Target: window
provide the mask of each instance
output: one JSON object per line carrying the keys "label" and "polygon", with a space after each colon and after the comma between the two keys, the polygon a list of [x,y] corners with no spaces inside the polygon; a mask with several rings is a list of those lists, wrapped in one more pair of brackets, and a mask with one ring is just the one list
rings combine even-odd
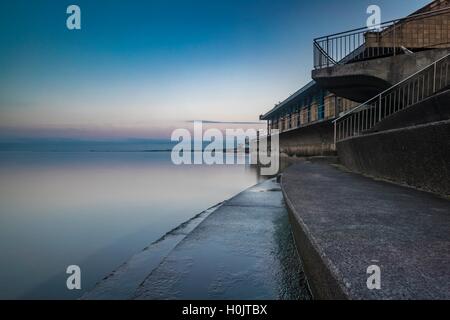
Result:
{"label": "window", "polygon": [[324,118],[324,104],[320,104],[322,105],[318,106],[318,112],[317,119],[319,120],[323,120]]}

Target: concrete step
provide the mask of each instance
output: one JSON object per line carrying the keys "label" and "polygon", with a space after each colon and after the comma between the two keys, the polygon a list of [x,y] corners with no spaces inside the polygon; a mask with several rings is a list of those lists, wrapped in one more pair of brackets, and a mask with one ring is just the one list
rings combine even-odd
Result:
{"label": "concrete step", "polygon": [[135,294],[135,299],[308,299],[309,295],[290,229],[287,212],[284,205],[280,187],[275,180],[271,179],[247,190],[225,202],[186,237],[171,252],[147,278]]}
{"label": "concrete step", "polygon": [[[450,299],[450,201],[428,193],[382,181],[374,180],[364,176],[342,170],[334,165],[306,161],[302,161],[287,169],[283,174],[281,184],[288,208],[297,245],[311,289],[315,298],[328,299]],[[379,266],[381,277],[381,289],[368,289],[367,282],[369,275],[366,270],[373,265]]]}

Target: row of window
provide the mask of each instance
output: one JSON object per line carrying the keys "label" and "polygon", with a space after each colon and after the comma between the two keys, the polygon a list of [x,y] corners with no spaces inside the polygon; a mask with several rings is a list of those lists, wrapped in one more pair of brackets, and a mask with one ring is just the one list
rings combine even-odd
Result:
{"label": "row of window", "polygon": [[325,118],[325,107],[323,104],[319,106],[309,106],[305,108],[300,109],[300,111],[285,115],[285,116],[270,120],[270,128],[275,129],[279,129],[283,131],[290,129],[295,128],[308,123],[324,120]]}

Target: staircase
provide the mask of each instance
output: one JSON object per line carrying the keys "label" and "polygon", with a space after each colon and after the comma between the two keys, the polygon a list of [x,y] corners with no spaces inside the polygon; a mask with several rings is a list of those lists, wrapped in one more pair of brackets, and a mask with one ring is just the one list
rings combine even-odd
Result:
{"label": "staircase", "polygon": [[450,53],[415,73],[398,83],[339,117],[334,122],[334,134],[335,144],[346,139],[362,135],[370,130],[383,120],[403,110],[419,103],[432,96],[449,88],[450,86]]}
{"label": "staircase", "polygon": [[417,14],[411,15],[407,17],[386,22],[381,24],[375,29],[364,27],[334,34],[314,39],[313,43],[314,49],[314,68],[319,69],[324,68],[361,61],[432,49],[448,47],[450,43],[450,8],[447,2],[441,0],[443,8]]}

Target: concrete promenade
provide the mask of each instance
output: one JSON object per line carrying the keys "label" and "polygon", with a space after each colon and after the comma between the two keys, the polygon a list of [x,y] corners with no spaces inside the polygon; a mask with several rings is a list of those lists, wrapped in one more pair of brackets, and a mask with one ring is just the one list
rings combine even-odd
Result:
{"label": "concrete promenade", "polygon": [[275,180],[271,179],[244,191],[192,222],[188,222],[185,227],[181,226],[179,231],[172,232],[136,256],[98,284],[84,299],[266,299],[309,299],[309,295],[302,269],[296,250],[280,186]]}
{"label": "concrete promenade", "polygon": [[[373,179],[360,175],[344,171],[331,164],[320,162],[301,161],[286,170],[283,174],[281,184],[290,215],[291,222],[304,267],[314,298],[325,299],[450,299],[450,201],[431,194]],[[378,265],[381,269],[381,289],[368,290],[366,282],[369,275],[366,268],[371,265]]]}

